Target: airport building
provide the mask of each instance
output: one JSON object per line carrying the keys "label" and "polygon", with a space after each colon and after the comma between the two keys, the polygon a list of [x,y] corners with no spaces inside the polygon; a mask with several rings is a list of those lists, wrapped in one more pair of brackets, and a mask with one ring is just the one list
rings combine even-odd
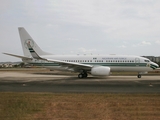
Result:
{"label": "airport building", "polygon": [[160,55],[159,57],[151,56],[141,56],[147,58],[154,62],[159,63],[160,63]]}

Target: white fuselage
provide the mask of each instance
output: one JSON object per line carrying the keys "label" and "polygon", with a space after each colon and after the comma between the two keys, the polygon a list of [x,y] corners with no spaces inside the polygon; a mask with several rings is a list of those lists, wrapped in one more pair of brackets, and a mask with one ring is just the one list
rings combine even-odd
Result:
{"label": "white fuselage", "polygon": [[[127,71],[142,72],[152,71],[155,67],[156,69],[156,64],[152,62],[148,59],[143,57],[136,56],[122,55],[86,55],[50,55],[44,55],[43,57],[50,59],[61,60],[61,61],[70,62],[74,62],[78,63],[87,64],[95,66],[105,66],[110,67],[111,71],[111,72],[116,71]],[[49,62],[41,60],[33,59],[34,60],[25,61],[27,60],[23,61],[32,64],[36,66],[39,66],[55,70],[68,70],[73,71],[75,70],[69,69],[69,66],[60,66],[59,64],[51,62]]]}

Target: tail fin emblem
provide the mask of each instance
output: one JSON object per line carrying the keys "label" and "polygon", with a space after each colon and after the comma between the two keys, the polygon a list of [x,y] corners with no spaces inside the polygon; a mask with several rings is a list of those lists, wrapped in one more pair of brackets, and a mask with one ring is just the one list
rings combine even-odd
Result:
{"label": "tail fin emblem", "polygon": [[29,39],[25,41],[24,45],[27,50],[28,48],[27,44],[30,44],[33,49],[34,45],[34,42],[30,39]]}

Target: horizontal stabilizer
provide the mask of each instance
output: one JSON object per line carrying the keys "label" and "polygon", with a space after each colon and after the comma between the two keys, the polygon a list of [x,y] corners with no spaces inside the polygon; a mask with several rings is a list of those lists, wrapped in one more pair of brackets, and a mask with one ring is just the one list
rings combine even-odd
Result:
{"label": "horizontal stabilizer", "polygon": [[32,58],[23,56],[13,54],[7,53],[3,53],[3,54],[15,57],[23,59],[27,59],[32,60]]}

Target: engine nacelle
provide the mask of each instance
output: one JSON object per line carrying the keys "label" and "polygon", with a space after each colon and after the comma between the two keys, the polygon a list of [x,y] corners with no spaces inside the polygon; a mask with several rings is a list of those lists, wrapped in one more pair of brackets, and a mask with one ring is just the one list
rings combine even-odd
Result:
{"label": "engine nacelle", "polygon": [[108,76],[110,73],[110,67],[98,66],[97,67],[93,67],[91,70],[91,74],[97,76]]}

